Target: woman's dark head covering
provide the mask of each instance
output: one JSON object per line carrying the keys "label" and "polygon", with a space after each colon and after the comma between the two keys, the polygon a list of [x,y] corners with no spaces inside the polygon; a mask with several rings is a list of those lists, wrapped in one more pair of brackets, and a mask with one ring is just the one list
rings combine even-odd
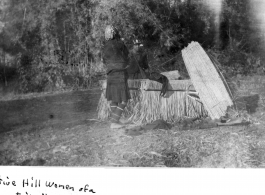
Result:
{"label": "woman's dark head covering", "polygon": [[136,39],[137,40],[133,40],[133,52],[138,53],[140,53],[144,52],[144,47],[142,46],[144,46],[142,42],[140,40]]}
{"label": "woman's dark head covering", "polygon": [[105,40],[111,40],[116,38],[120,38],[120,37],[119,33],[117,29],[111,25],[108,25],[105,29]]}
{"label": "woman's dark head covering", "polygon": [[136,39],[134,41],[133,39],[133,44],[136,46],[143,47],[143,44],[140,40]]}

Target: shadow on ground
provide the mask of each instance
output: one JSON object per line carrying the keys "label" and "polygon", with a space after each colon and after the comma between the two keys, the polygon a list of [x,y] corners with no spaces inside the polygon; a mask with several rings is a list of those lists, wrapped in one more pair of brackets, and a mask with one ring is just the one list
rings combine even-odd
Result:
{"label": "shadow on ground", "polygon": [[235,103],[236,105],[238,110],[245,110],[250,114],[252,114],[256,112],[258,107],[259,107],[259,102],[260,98],[259,94],[254,94],[256,95],[252,95],[240,97],[236,99]]}

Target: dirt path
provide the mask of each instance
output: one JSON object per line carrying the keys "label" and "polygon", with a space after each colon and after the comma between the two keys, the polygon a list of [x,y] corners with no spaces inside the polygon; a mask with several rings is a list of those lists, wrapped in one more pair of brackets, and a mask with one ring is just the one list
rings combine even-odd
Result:
{"label": "dirt path", "polygon": [[264,140],[265,136],[264,127],[262,124],[256,125],[232,127],[217,127],[209,129],[183,128],[179,124],[170,130],[159,129],[157,130],[141,131],[141,135],[135,136],[131,136],[127,134],[125,129],[115,130],[109,129],[109,123],[95,120],[97,116],[96,109],[100,93],[99,89],[90,91],[74,92],[55,95],[43,96],[23,100],[7,101],[0,102],[0,122],[1,126],[0,147],[0,165],[53,166],[114,166],[137,167],[265,167],[265,144]]}
{"label": "dirt path", "polygon": [[63,128],[68,127],[72,125],[82,123],[85,119],[96,117],[96,109],[99,97],[100,97],[100,90],[90,90],[86,91],[78,91],[70,92],[54,95],[49,95],[38,97],[29,98],[10,101],[0,101],[0,133],[12,130],[26,126],[30,126],[38,128],[45,126],[47,127],[52,126],[59,128]]}

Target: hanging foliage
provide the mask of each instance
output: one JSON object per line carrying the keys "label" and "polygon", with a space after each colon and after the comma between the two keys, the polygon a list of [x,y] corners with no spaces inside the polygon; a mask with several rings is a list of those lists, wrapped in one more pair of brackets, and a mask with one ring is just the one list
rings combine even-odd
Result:
{"label": "hanging foliage", "polygon": [[[130,48],[135,38],[143,41],[149,56],[149,63],[155,70],[164,69],[162,70],[183,69],[176,60],[171,60],[181,50],[192,41],[197,41],[205,48],[217,48],[230,58],[224,64],[232,69],[239,70],[243,68],[242,72],[246,73],[249,65],[257,59],[253,53],[259,51],[261,56],[263,50],[260,43],[263,39],[261,33],[256,33],[256,29],[253,25],[255,21],[251,12],[251,0],[243,0],[223,1],[219,17],[221,26],[219,30],[216,21],[216,11],[209,6],[209,0],[52,0],[1,0],[0,5],[0,50],[14,57],[12,63],[19,70],[21,90],[24,92],[65,89],[68,85],[72,88],[89,87],[96,72],[103,72],[104,68],[101,58],[101,50],[104,43],[104,29],[107,24],[114,24],[121,33],[126,45]],[[237,54],[243,52],[251,54],[251,60],[240,61],[240,57],[236,58]],[[257,64],[261,70],[263,62],[261,57]],[[220,39],[221,48],[217,47],[219,43],[215,39]],[[65,78],[71,78],[70,84]]]}

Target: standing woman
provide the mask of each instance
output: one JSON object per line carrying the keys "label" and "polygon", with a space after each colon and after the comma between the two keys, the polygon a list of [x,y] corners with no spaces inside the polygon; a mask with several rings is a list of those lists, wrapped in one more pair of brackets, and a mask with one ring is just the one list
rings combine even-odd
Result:
{"label": "standing woman", "polygon": [[102,52],[103,56],[103,61],[107,68],[107,78],[106,97],[108,101],[111,101],[111,128],[116,129],[124,126],[120,123],[120,118],[126,106],[127,102],[130,98],[130,95],[127,82],[128,77],[126,69],[127,69],[129,63],[129,59],[128,55],[129,53],[127,48],[121,39],[118,30],[110,25],[105,28],[105,39],[106,41]]}
{"label": "standing woman", "polygon": [[137,40],[134,42],[133,48],[130,54],[130,66],[127,70],[129,78],[130,79],[148,79],[146,72],[149,69],[147,55],[145,51],[142,43]]}

